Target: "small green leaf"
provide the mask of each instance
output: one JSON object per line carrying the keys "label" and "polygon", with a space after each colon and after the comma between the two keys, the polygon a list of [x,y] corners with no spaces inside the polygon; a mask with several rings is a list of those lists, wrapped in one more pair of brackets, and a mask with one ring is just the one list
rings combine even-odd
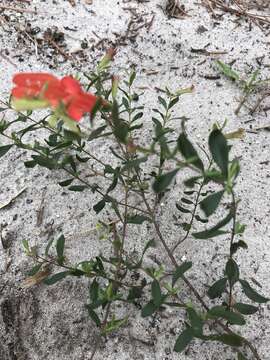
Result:
{"label": "small green leaf", "polygon": [[176,175],[178,171],[178,169],[177,169],[168,173],[158,176],[155,181],[153,185],[153,189],[156,193],[160,193],[165,191],[168,186],[169,186]]}
{"label": "small green leaf", "polygon": [[257,312],[259,308],[252,305],[241,303],[236,303],[232,306],[242,314],[247,315],[251,315]]}
{"label": "small green leaf", "polygon": [[230,251],[232,255],[237,252],[238,249],[240,248],[247,249],[248,247],[248,245],[242,240],[237,241],[239,242],[234,242],[231,246]]}
{"label": "small green leaf", "polygon": [[105,207],[106,203],[104,199],[103,199],[97,203],[93,206],[93,208],[97,215],[104,207]]}
{"label": "small green leaf", "polygon": [[173,274],[172,282],[173,286],[181,276],[182,277],[186,271],[188,271],[192,266],[192,262],[184,262],[178,267],[177,268]]}
{"label": "small green leaf", "polygon": [[65,238],[62,234],[57,240],[56,245],[56,249],[58,258],[58,262],[61,266],[63,264],[64,258],[63,253],[64,255],[65,239]]}
{"label": "small green leaf", "polygon": [[74,186],[70,186],[68,189],[68,190],[77,192],[81,192],[88,188],[88,186],[84,185],[72,185]]}
{"label": "small green leaf", "polygon": [[237,264],[231,257],[227,262],[226,264],[225,273],[227,276],[229,280],[232,285],[236,283],[239,279],[239,269]]}
{"label": "small green leaf", "polygon": [[201,208],[204,212],[207,217],[214,213],[218,206],[221,200],[224,193],[224,190],[223,190],[216,193],[210,195],[200,202],[200,206]]}
{"label": "small green leaf", "polygon": [[29,161],[25,161],[24,164],[26,168],[33,168],[38,164],[33,160]]}
{"label": "small green leaf", "polygon": [[158,96],[158,100],[160,104],[164,107],[165,110],[167,110],[167,104],[165,100],[165,99],[160,96]]}
{"label": "small green leaf", "polygon": [[156,280],[155,279],[152,283],[151,288],[151,292],[153,300],[154,305],[158,308],[159,308],[162,303],[162,295],[160,286],[158,281]]}
{"label": "small green leaf", "polygon": [[218,341],[230,346],[237,347],[242,346],[243,342],[243,338],[236,334],[232,333],[230,334],[225,334],[218,336],[211,336],[211,339],[217,341]]}
{"label": "small green leaf", "polygon": [[39,165],[43,167],[47,168],[51,170],[56,168],[57,164],[55,161],[55,160],[48,158],[44,156],[38,155],[32,155],[33,160]]}
{"label": "small green leaf", "polygon": [[152,300],[150,302],[145,305],[142,309],[141,315],[143,316],[141,317],[146,317],[150,316],[158,309]]}
{"label": "small green leaf", "polygon": [[11,145],[6,145],[0,146],[0,157],[4,156],[13,146],[13,144],[9,144]]}
{"label": "small green leaf", "polygon": [[150,218],[143,215],[135,214],[137,215],[128,216],[127,219],[127,223],[134,224],[141,224],[146,221],[152,222]]}
{"label": "small green leaf", "polygon": [[91,140],[95,139],[100,136],[102,132],[106,129],[107,125],[104,125],[92,131],[88,138],[88,141],[93,141]]}
{"label": "small green leaf", "polygon": [[216,129],[211,132],[211,133],[209,137],[209,145],[210,151],[216,164],[218,165],[222,172],[225,177],[229,176],[228,175],[229,150],[229,148],[227,144],[227,141],[225,137],[220,130]]}
{"label": "small green leaf", "polygon": [[60,281],[66,277],[66,276],[70,274],[70,272],[69,271],[65,271],[63,272],[62,272],[55,274],[50,277],[46,278],[43,282],[47,285],[52,285],[59,281]]}
{"label": "small green leaf", "polygon": [[202,335],[203,331],[203,322],[201,318],[193,308],[187,308],[187,311],[190,323],[192,328],[194,332],[194,334]]}
{"label": "small green leaf", "polygon": [[219,230],[223,227],[230,222],[233,216],[233,214],[232,212],[228,212],[230,213],[221,221],[218,224],[211,228],[207,230],[200,232],[191,234],[197,239],[207,239],[221,235],[228,233],[226,232],[228,231]]}
{"label": "small green leaf", "polygon": [[185,198],[181,198],[181,201],[184,203],[189,205],[194,204],[191,200]]}
{"label": "small green leaf", "polygon": [[99,285],[95,278],[91,285],[89,290],[90,298],[92,302],[96,302],[98,299],[99,289]]}
{"label": "small green leaf", "polygon": [[191,328],[186,328],[178,337],[175,344],[174,349],[175,352],[182,352],[192,340],[194,338],[193,331]]}
{"label": "small green leaf", "polygon": [[59,185],[63,187],[68,186],[74,181],[74,178],[70,178],[72,179],[68,179],[58,183]]}
{"label": "small green leaf", "polygon": [[269,298],[267,298],[259,294],[251,287],[247,281],[243,280],[239,280],[240,283],[242,287],[243,291],[248,298],[253,301],[259,303],[265,303],[269,301]]}
{"label": "small green leaf", "polygon": [[101,326],[101,322],[98,316],[94,310],[88,305],[87,304],[88,313],[90,317],[95,323],[97,327],[100,327]]}
{"label": "small green leaf", "polygon": [[117,103],[116,100],[114,100],[112,108],[112,119],[114,127],[113,132],[117,140],[122,143],[126,143],[127,142],[128,130],[128,125],[123,120],[119,118],[119,108]]}
{"label": "small green leaf", "polygon": [[228,78],[234,81],[238,81],[239,79],[240,78],[238,73],[233,70],[230,66],[224,63],[219,60],[216,61],[216,62],[221,72]]}
{"label": "small green leaf", "polygon": [[34,266],[27,274],[29,276],[33,276],[38,273],[39,269],[40,270],[42,266],[42,264],[38,264]]}
{"label": "small green leaf", "polygon": [[176,206],[179,211],[183,213],[190,213],[192,212],[188,209],[184,208],[178,204],[176,202]]}
{"label": "small green leaf", "polygon": [[191,163],[198,168],[203,171],[204,170],[204,166],[200,158],[199,157],[197,152],[193,146],[184,133],[181,133],[177,141],[178,147],[178,149],[181,153],[184,158],[188,161],[192,159]]}
{"label": "small green leaf", "polygon": [[242,315],[233,312],[228,310],[225,306],[216,306],[212,308],[207,313],[210,318],[214,317],[215,318],[223,318],[227,320],[232,324],[239,325],[243,325],[246,323],[245,320]]}
{"label": "small green leaf", "polygon": [[222,278],[217,281],[209,288],[207,292],[208,296],[212,299],[219,297],[225,291],[227,282],[227,278]]}

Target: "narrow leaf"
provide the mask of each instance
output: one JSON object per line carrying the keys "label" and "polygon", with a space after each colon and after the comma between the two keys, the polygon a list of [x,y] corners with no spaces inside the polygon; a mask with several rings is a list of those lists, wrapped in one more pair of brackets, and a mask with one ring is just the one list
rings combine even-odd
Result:
{"label": "narrow leaf", "polygon": [[208,296],[212,299],[219,297],[225,291],[227,282],[227,278],[222,278],[217,281],[209,288],[207,292]]}
{"label": "narrow leaf", "polygon": [[227,144],[227,141],[225,137],[220,130],[216,129],[211,132],[211,133],[209,137],[209,145],[210,151],[216,164],[218,165],[222,172],[225,177],[227,177],[228,173],[229,150],[229,148]]}
{"label": "narrow leaf", "polygon": [[192,262],[185,262],[178,267],[177,268],[173,274],[172,282],[173,286],[181,276],[182,277],[186,271],[188,271],[192,266]]}
{"label": "narrow leaf", "polygon": [[251,315],[257,312],[259,308],[252,305],[241,303],[236,303],[232,306],[242,314],[247,315]]}
{"label": "narrow leaf", "polygon": [[228,212],[230,213],[221,221],[218,224],[211,228],[207,230],[200,232],[191,234],[197,239],[208,239],[217,236],[227,233],[227,231],[219,230],[223,227],[230,222],[233,216],[233,214],[232,212]]}
{"label": "narrow leaf", "polygon": [[158,176],[155,181],[153,185],[153,189],[156,193],[160,193],[165,191],[168,186],[169,186],[176,175],[178,171],[178,169],[177,169],[168,173]]}
{"label": "narrow leaf", "polygon": [[201,208],[204,212],[207,217],[214,213],[218,206],[224,193],[224,190],[223,190],[216,193],[210,195],[200,202],[200,206]]}
{"label": "narrow leaf", "polygon": [[240,283],[242,287],[243,291],[248,298],[253,301],[259,303],[265,303],[269,301],[269,298],[267,298],[257,293],[250,285],[247,281],[243,280],[239,280]]}
{"label": "narrow leaf", "polygon": [[4,156],[8,151],[12,148],[13,144],[9,145],[6,145],[0,146],[0,157]]}
{"label": "narrow leaf", "polygon": [[179,137],[177,142],[178,148],[184,158],[188,161],[191,159],[193,159],[191,162],[192,164],[198,168],[203,171],[204,170],[204,166],[200,158],[199,157],[197,152],[193,146],[184,133],[181,133]]}
{"label": "narrow leaf", "polygon": [[52,285],[59,281],[60,281],[66,277],[66,276],[70,274],[70,272],[68,271],[63,271],[65,272],[61,272],[51,276],[51,277],[46,278],[43,282],[47,285]]}
{"label": "narrow leaf", "polygon": [[192,340],[194,336],[193,334],[193,330],[190,328],[186,328],[179,336],[176,341],[174,348],[174,351],[177,352],[182,352]]}

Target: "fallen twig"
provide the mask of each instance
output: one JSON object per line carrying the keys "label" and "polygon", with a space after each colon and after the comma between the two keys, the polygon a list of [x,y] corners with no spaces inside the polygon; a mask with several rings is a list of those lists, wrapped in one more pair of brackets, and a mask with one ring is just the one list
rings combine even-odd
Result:
{"label": "fallen twig", "polygon": [[23,193],[26,191],[26,188],[24,188],[18,192],[15,196],[10,199],[5,203],[0,206],[0,210],[1,210],[7,207],[12,204],[15,200],[17,198]]}
{"label": "fallen twig", "polygon": [[20,8],[10,6],[6,6],[0,5],[0,10],[7,10],[23,13],[30,13],[35,14],[37,13],[36,10],[32,10],[28,9]]}

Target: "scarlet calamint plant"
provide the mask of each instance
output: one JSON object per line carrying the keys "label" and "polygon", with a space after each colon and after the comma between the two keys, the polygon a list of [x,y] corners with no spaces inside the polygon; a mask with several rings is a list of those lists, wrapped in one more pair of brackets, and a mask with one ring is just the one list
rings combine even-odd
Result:
{"label": "scarlet calamint plant", "polygon": [[[25,281],[25,286],[44,284],[53,285],[71,276],[76,278],[87,277],[89,281],[89,296],[86,306],[89,316],[100,331],[100,340],[94,344],[92,359],[103,337],[123,326],[127,326],[128,317],[118,318],[114,304],[134,304],[144,318],[155,316],[169,308],[175,309],[175,314],[183,319],[183,327],[175,340],[174,351],[181,352],[194,340],[220,342],[232,348],[232,357],[236,359],[261,359],[255,346],[241,335],[241,326],[246,325],[246,317],[259,310],[253,303],[263,304],[269,300],[258,293],[241,275],[235,255],[248,247],[242,236],[246,227],[238,221],[237,210],[239,200],[235,191],[235,184],[240,170],[239,159],[232,157],[228,140],[232,138],[232,134],[224,134],[222,129],[215,123],[208,139],[208,152],[200,143],[197,150],[188,138],[185,127],[185,119],[174,116],[174,108],[183,94],[191,92],[192,88],[173,91],[166,88],[163,97],[158,96],[158,106],[153,109],[153,128],[151,140],[145,146],[140,133],[144,125],[144,106],[138,105],[139,96],[132,88],[137,74],[133,70],[121,86],[118,78],[110,75],[110,64],[115,51],[110,50],[99,63],[95,71],[80,78],[86,85],[82,86],[79,81],[70,76],[59,79],[49,74],[22,73],[14,76],[14,86],[9,102],[3,104],[2,113],[12,108],[19,116],[8,122],[4,115],[0,124],[0,131],[7,144],[0,147],[1,157],[14,147],[28,150],[31,157],[24,165],[29,168],[40,166],[48,169],[62,171],[64,178],[58,185],[73,191],[85,191],[98,200],[93,207],[97,215],[106,209],[109,218],[98,222],[98,230],[111,246],[111,254],[104,254],[72,264],[65,255],[65,238],[63,234],[49,241],[44,250],[32,247],[27,240],[23,242],[25,253],[35,262]],[[208,286],[207,295],[201,295],[189,278],[189,271],[192,266],[192,253],[188,254],[186,261],[179,261],[177,255],[184,241],[206,241],[220,236],[229,243],[223,274]],[[129,226],[140,226],[145,221],[155,230],[156,238],[145,243],[141,254],[135,256],[128,252]],[[175,208],[173,220],[181,234],[179,239],[171,248],[159,224],[160,204]],[[147,267],[145,256],[157,242],[163,248],[168,260],[161,266]],[[108,163],[106,154],[98,156],[93,152],[93,142],[99,143],[100,139],[108,142],[108,151],[114,160]],[[48,136],[41,141],[37,136],[32,143],[26,135],[41,129],[46,130]],[[212,216],[220,206],[224,217],[211,226]],[[189,289],[193,302],[183,300],[183,288],[183,284]],[[180,184],[175,181],[178,173],[186,171],[190,175]],[[38,120],[35,110],[42,109],[50,110],[46,116]],[[168,194],[173,189],[182,194],[178,199],[169,200]],[[181,133],[177,134],[172,125],[174,120],[181,121]],[[89,127],[82,127],[80,121],[84,115],[90,119]],[[242,289],[243,295],[250,301],[244,302],[237,300]],[[171,266],[165,267],[169,260]]]}

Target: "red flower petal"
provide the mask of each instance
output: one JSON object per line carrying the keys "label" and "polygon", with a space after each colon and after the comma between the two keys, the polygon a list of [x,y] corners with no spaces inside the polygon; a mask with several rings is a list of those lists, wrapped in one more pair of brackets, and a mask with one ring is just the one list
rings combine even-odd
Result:
{"label": "red flower petal", "polygon": [[54,76],[50,74],[44,73],[18,73],[20,74],[16,74],[13,78],[13,82],[17,85],[22,86],[30,86],[33,84],[40,84],[40,86],[43,86],[45,83],[54,81],[58,81],[58,79]]}
{"label": "red flower petal", "polygon": [[67,94],[74,95],[80,94],[82,91],[81,87],[78,81],[77,80],[70,76],[67,76],[61,79],[61,84],[64,90]]}

